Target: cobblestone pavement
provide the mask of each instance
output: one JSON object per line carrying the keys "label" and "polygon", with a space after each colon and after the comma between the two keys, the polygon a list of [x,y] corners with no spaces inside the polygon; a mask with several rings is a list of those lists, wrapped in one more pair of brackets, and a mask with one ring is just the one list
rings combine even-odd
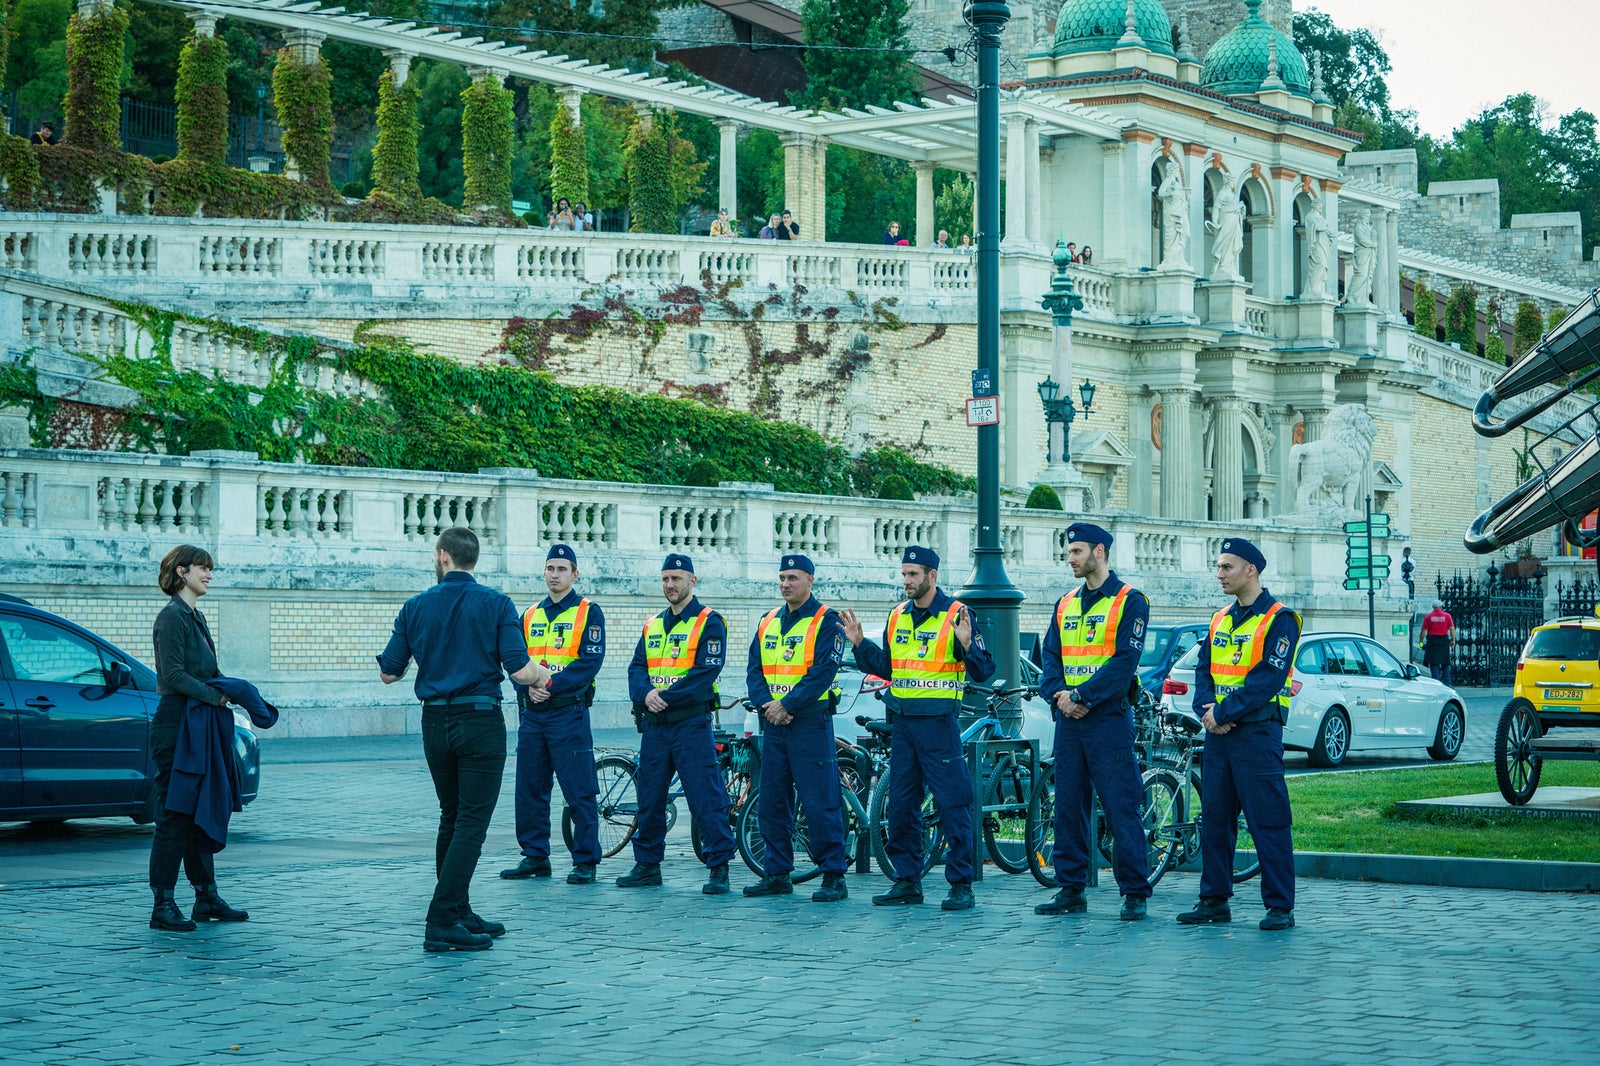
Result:
{"label": "cobblestone pavement", "polygon": [[0,826],[0,1059],[7,1063],[206,1063],[236,1059],[278,1063],[648,1063],[850,1062],[987,1063],[1152,1062],[1178,1056],[1205,1063],[1600,1062],[1600,954],[1590,949],[1595,897],[1301,881],[1296,930],[1261,934],[1256,884],[1242,885],[1234,925],[1184,930],[1171,917],[1191,904],[1198,879],[1174,874],[1160,884],[1148,923],[1118,923],[1114,887],[1093,889],[1087,918],[1040,918],[1030,908],[1046,896],[1031,879],[988,872],[973,913],[940,913],[943,881],[929,879],[929,904],[903,909],[872,908],[867,897],[887,884],[877,876],[851,875],[849,902],[814,906],[807,885],[794,897],[752,902],[737,895],[752,875],[735,862],[733,897],[706,898],[680,822],[661,889],[626,892],[608,884],[629,865],[626,853],[602,865],[603,885],[576,888],[554,879],[505,883],[494,872],[515,859],[508,781],[474,890],[476,910],[511,927],[491,952],[432,956],[421,951],[422,916],[431,887],[432,790],[415,739],[387,742],[389,758],[352,759],[334,744],[269,747],[262,797],[237,819],[218,868],[228,900],[252,909],[250,922],[173,935],[148,931],[144,868],[150,831],[124,822],[76,822],[49,829]]}

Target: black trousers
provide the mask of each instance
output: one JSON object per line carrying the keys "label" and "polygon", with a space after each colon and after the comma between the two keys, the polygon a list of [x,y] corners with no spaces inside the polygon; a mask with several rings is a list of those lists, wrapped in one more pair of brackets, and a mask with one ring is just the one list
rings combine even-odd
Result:
{"label": "black trousers", "polygon": [[154,787],[156,792],[156,816],[149,863],[149,883],[154,890],[171,890],[176,887],[180,864],[192,885],[207,885],[215,883],[214,856],[205,843],[205,838],[190,815],[166,810],[166,801],[180,719],[187,705],[187,696],[173,694],[162,696],[152,723],[151,736],[152,755],[157,771]]}
{"label": "black trousers", "polygon": [[423,707],[422,734],[424,751],[439,803],[440,819],[436,848],[436,889],[426,918],[429,924],[449,926],[470,916],[469,885],[479,861],[487,830],[500,793],[507,752],[507,730],[498,704],[484,709],[461,707]]}

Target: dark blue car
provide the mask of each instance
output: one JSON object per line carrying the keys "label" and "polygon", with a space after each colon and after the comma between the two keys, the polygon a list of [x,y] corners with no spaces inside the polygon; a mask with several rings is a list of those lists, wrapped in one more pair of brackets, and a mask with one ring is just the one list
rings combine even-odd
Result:
{"label": "dark blue car", "polygon": [[1153,624],[1148,627],[1144,648],[1138,668],[1138,675],[1142,686],[1159,696],[1162,684],[1176,661],[1202,638],[1208,629],[1207,623],[1182,623],[1178,624]]}
{"label": "dark blue car", "polygon": [[[159,698],[154,671],[84,628],[13,597],[0,595],[0,821],[52,821],[70,818],[128,816],[141,825],[154,820],[154,770],[149,730]],[[235,752],[242,770],[243,801],[248,804],[259,792],[259,747],[247,719],[235,711]]]}

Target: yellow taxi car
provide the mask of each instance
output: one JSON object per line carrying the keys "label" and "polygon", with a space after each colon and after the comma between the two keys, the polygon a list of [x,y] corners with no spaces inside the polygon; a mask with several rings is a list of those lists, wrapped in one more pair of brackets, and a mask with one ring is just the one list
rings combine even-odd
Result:
{"label": "yellow taxi car", "polygon": [[1518,661],[1513,697],[1501,713],[1495,736],[1495,760],[1498,789],[1509,804],[1526,805],[1537,788],[1544,759],[1573,759],[1600,758],[1600,749],[1594,742],[1600,734],[1547,739],[1544,734],[1552,728],[1600,729],[1600,617],[1566,617],[1533,629]]}

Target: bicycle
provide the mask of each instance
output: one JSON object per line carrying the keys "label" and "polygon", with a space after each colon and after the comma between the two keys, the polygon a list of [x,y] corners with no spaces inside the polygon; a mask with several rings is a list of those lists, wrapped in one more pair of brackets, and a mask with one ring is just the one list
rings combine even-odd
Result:
{"label": "bicycle", "polygon": [[[1002,751],[995,757],[992,767],[987,768],[982,780],[983,837],[986,851],[997,867],[1007,873],[1018,874],[1028,869],[1027,811],[1042,765],[1034,749],[1024,761],[1016,752]],[[1038,687],[1028,686],[1006,689],[1003,679],[992,686],[971,685],[968,690],[985,695],[987,715],[971,725],[962,734],[963,749],[973,742],[1005,739],[1000,735],[1002,711],[1018,710],[1020,701],[1033,699],[1038,693]]]}
{"label": "bicycle", "polygon": [[[635,782],[638,766],[637,753],[626,749],[605,749],[595,758],[598,782],[597,803],[602,858],[610,858],[621,852],[633,838],[638,826],[638,803]],[[750,707],[749,701],[740,696],[716,707],[713,733],[719,768],[729,795],[729,828],[737,827],[741,814],[754,798],[760,770],[760,752],[758,739],[720,728],[720,712],[741,705]],[[668,833],[677,821],[677,800],[685,795],[678,777],[675,773],[669,784],[666,815]],[[569,850],[573,845],[573,820],[570,808],[564,808],[562,821],[563,837]],[[702,857],[700,828],[691,821],[691,844],[698,859]]]}
{"label": "bicycle", "polygon": [[[1200,857],[1202,814],[1201,794],[1203,737],[1204,727],[1198,719],[1181,711],[1168,711],[1161,716],[1162,730],[1178,754],[1175,763],[1159,762],[1146,774],[1160,779],[1159,787],[1170,795],[1169,807],[1162,817],[1156,836],[1165,845],[1151,869],[1150,882],[1153,887],[1169,869],[1189,864]],[[1260,864],[1245,817],[1241,812],[1231,879],[1236,883],[1247,880],[1259,872]]]}

